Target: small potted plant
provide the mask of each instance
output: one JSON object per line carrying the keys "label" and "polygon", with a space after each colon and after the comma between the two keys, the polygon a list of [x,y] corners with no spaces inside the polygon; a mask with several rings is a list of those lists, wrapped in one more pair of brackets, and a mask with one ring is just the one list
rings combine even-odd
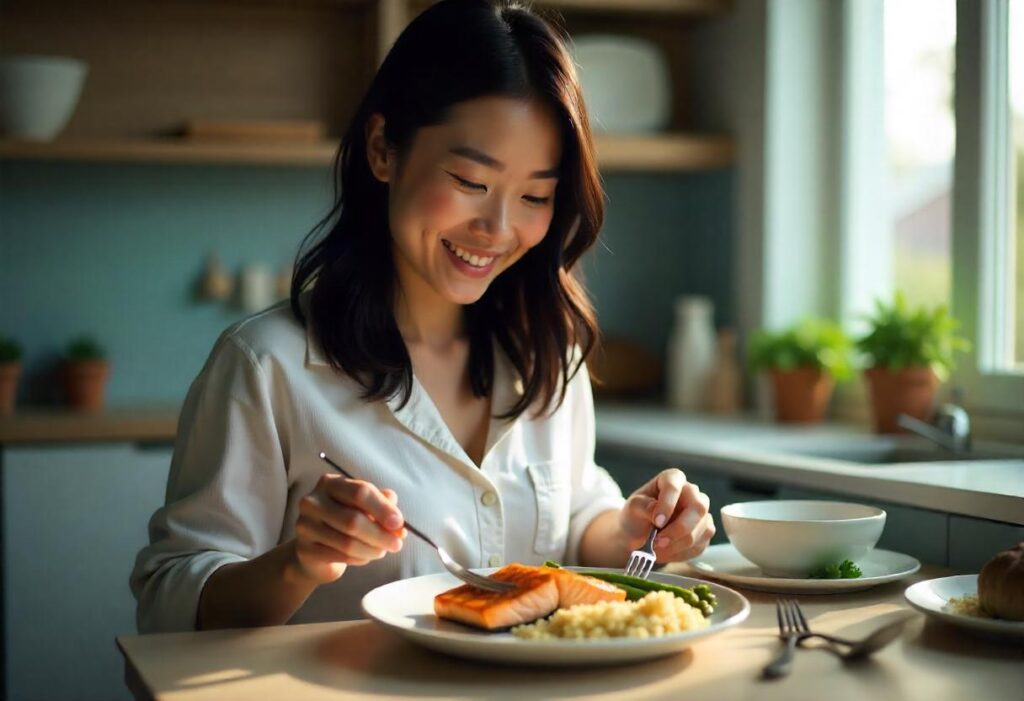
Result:
{"label": "small potted plant", "polygon": [[947,379],[954,366],[954,356],[957,352],[969,350],[970,344],[956,333],[959,322],[950,315],[946,306],[910,308],[901,294],[897,293],[891,305],[877,300],[874,315],[868,318],[870,331],[856,342],[857,349],[864,354],[866,362],[865,375],[869,388],[876,431],[880,433],[893,433],[901,430],[897,420],[901,413],[926,421],[930,419],[938,385]]}
{"label": "small potted plant", "polygon": [[759,331],[752,336],[748,352],[749,364],[754,371],[770,373],[774,394],[776,420],[785,422],[808,423],[818,422],[823,418],[834,388],[835,381],[848,379],[852,372],[850,358],[852,342],[839,325],[824,319],[809,318],[779,332]]}
{"label": "small potted plant", "polygon": [[87,337],[79,337],[68,344],[63,370],[64,387],[68,402],[74,410],[93,411],[101,409],[103,405],[106,380],[109,374],[109,367],[104,349],[92,339]]}
{"label": "small potted plant", "polygon": [[13,413],[18,382],[21,372],[21,363],[22,351],[20,345],[12,338],[0,336],[0,416],[5,416]]}

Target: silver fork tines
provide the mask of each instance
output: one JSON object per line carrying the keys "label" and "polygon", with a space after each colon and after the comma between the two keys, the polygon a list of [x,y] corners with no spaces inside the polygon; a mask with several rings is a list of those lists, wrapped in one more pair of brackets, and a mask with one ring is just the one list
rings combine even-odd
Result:
{"label": "silver fork tines", "polygon": [[659,531],[658,527],[653,527],[642,548],[632,551],[625,570],[625,574],[643,579],[647,578],[653,569],[656,559],[653,546],[654,541]]}
{"label": "silver fork tines", "polygon": [[779,630],[779,636],[784,646],[776,658],[763,668],[763,676],[770,678],[778,678],[788,673],[791,667],[794,651],[797,644],[803,633],[799,626],[799,621],[806,625],[801,612],[799,616],[782,600],[776,600],[776,607],[777,619]]}
{"label": "silver fork tines", "polygon": [[[443,548],[422,532],[407,522],[405,522],[404,527],[435,549],[445,569],[454,576],[470,585],[483,589],[496,592],[502,592],[509,591],[515,587],[515,583],[497,580],[474,573],[455,561]],[[351,479],[357,479],[323,452],[319,452],[319,457],[343,475]]]}

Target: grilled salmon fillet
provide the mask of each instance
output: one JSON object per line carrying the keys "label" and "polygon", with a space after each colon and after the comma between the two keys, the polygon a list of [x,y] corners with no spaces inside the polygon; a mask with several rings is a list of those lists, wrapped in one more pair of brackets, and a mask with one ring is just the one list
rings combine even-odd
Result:
{"label": "grilled salmon fillet", "polygon": [[514,583],[515,588],[507,592],[492,592],[464,584],[437,595],[434,600],[434,611],[439,617],[457,621],[488,630],[510,627],[539,619],[562,607],[607,600],[624,600],[625,592],[605,582],[568,571],[544,567],[535,567],[512,563],[493,573],[491,578]]}
{"label": "grilled salmon fillet", "polygon": [[626,592],[613,584],[591,577],[566,570],[549,568],[539,568],[550,570],[555,578],[559,591],[559,608],[567,608],[580,604],[590,604],[605,601],[622,601],[626,599]]}

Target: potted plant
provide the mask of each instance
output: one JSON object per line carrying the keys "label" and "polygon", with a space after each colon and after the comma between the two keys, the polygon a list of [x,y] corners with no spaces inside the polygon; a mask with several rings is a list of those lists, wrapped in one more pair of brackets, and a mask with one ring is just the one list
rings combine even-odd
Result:
{"label": "potted plant", "polygon": [[808,318],[779,332],[759,331],[752,336],[748,352],[749,364],[754,371],[770,373],[774,394],[776,420],[786,422],[809,423],[818,422],[823,418],[833,391],[835,380],[846,380],[852,373],[850,358],[852,342],[837,323],[818,318]]}
{"label": "potted plant", "polygon": [[868,318],[870,331],[856,342],[857,348],[865,355],[866,369],[865,374],[869,388],[876,431],[883,433],[900,432],[897,420],[901,412],[924,421],[931,417],[936,391],[940,382],[946,380],[954,365],[954,354],[970,349],[968,341],[955,333],[960,323],[950,315],[946,306],[910,308],[901,294],[897,293],[889,306],[878,299],[874,314]]}
{"label": "potted plant", "polygon": [[13,413],[17,386],[21,371],[21,363],[22,351],[20,345],[12,338],[0,336],[0,416],[5,416]]}
{"label": "potted plant", "polygon": [[63,370],[64,387],[67,399],[73,409],[85,411],[94,411],[103,408],[105,384],[109,373],[109,367],[104,349],[92,339],[87,337],[79,337],[68,344]]}

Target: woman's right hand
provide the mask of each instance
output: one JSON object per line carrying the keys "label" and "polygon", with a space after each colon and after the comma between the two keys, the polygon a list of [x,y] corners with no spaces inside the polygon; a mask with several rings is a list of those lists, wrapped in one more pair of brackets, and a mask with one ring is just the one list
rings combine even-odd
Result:
{"label": "woman's right hand", "polygon": [[313,492],[299,501],[299,515],[296,523],[294,544],[295,564],[300,574],[321,585],[339,579],[349,565],[360,566],[383,557],[389,552],[399,552],[407,533],[403,526],[405,520],[397,507],[397,494],[391,489],[380,489],[366,481],[349,479],[337,474],[323,474]]}

